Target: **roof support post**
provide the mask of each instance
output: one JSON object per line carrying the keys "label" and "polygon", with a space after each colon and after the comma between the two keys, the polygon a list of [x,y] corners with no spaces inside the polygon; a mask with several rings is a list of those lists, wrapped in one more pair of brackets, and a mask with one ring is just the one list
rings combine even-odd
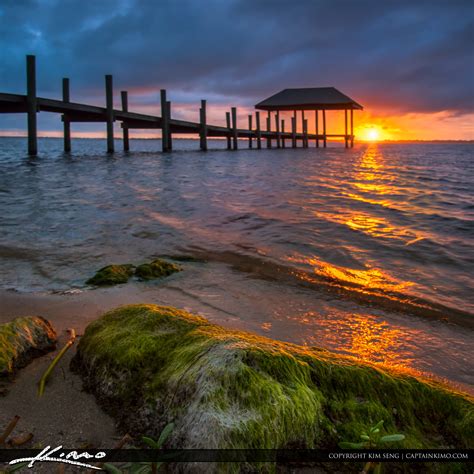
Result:
{"label": "roof support post", "polygon": [[344,138],[345,144],[345,148],[348,148],[349,143],[348,140],[348,114],[347,109],[344,109],[345,131]]}
{"label": "roof support post", "polygon": [[271,116],[270,111],[268,111],[267,118],[267,130],[268,134],[267,141],[267,148],[271,148],[272,145],[271,142],[270,134],[271,130]]}
{"label": "roof support post", "polygon": [[301,129],[302,137],[302,147],[305,147],[304,130],[305,117],[305,113],[304,110],[301,110],[301,125],[302,131]]}
{"label": "roof support post", "polygon": [[305,119],[303,121],[303,146],[304,148],[308,148],[308,121],[309,120]]}
{"label": "roof support post", "polygon": [[350,112],[350,130],[351,140],[350,147],[353,148],[354,144],[353,124],[353,110],[351,107]]}
{"label": "roof support post", "polygon": [[315,110],[315,130],[316,138],[315,142],[316,148],[319,148],[319,111],[317,110]]}
{"label": "roof support post", "polygon": [[327,146],[326,126],[326,110],[324,109],[322,110],[323,114],[323,145],[325,149]]}
{"label": "roof support post", "polygon": [[258,110],[256,113],[256,120],[257,138],[257,148],[260,149],[261,149],[261,137],[260,118],[260,113]]}
{"label": "roof support post", "polygon": [[280,125],[280,117],[278,109],[275,114],[275,121],[277,137],[277,148],[281,148],[281,144]]}
{"label": "roof support post", "polygon": [[295,148],[296,148],[296,116],[296,111],[294,111],[294,114],[292,118],[291,117],[292,131],[292,147]]}

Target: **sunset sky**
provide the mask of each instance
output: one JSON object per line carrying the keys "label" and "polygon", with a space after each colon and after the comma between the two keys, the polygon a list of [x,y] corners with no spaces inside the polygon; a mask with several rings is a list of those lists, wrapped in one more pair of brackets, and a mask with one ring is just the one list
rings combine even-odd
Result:
{"label": "sunset sky", "polygon": [[[356,136],[367,139],[375,127],[381,139],[443,139],[474,140],[474,5],[471,0],[417,1],[345,0],[177,0],[107,0],[78,2],[73,0],[8,0],[0,2],[0,92],[25,93],[25,54],[37,54],[38,96],[60,97],[62,76],[71,78],[71,101],[104,105],[104,74],[114,74],[116,107],[119,107],[119,90],[129,90],[130,110],[159,114],[159,88],[166,88],[173,105],[173,117],[198,121],[199,99],[208,99],[208,121],[222,125],[229,106],[238,106],[242,126],[246,126],[246,116],[257,102],[287,87],[313,87],[334,86],[364,106],[365,110],[355,114]],[[0,115],[0,135],[25,134],[25,115]],[[62,126],[58,116],[41,113],[38,118],[42,135],[59,135]],[[73,136],[104,136],[104,125],[73,124]],[[329,134],[342,125],[343,113],[333,113],[329,123]]]}

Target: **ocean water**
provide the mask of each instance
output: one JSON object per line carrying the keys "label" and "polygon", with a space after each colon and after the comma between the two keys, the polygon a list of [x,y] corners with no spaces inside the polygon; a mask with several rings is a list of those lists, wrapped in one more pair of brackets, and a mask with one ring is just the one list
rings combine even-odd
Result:
{"label": "ocean water", "polygon": [[99,268],[110,263],[140,262],[159,255],[181,259],[185,271],[167,281],[144,284],[144,296],[149,299],[156,293],[163,301],[195,311],[214,320],[301,344],[316,345],[364,359],[444,377],[468,387],[474,384],[472,366],[474,314],[474,144],[358,144],[349,151],[339,146],[322,149],[249,150],[243,140],[238,151],[225,151],[223,141],[213,141],[207,154],[199,151],[195,140],[175,140],[175,152],[161,155],[159,140],[133,140],[131,153],[106,154],[104,140],[73,140],[73,154],[63,155],[61,139],[40,139],[38,158],[27,157],[25,139],[0,138],[0,288],[31,292],[59,291],[74,288],[91,291],[83,282]]}

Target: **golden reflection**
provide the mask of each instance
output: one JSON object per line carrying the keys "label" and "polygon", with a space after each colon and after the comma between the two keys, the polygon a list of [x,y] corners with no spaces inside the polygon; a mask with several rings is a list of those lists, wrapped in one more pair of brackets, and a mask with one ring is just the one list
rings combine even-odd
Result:
{"label": "golden reflection", "polygon": [[[374,199],[372,195],[384,196],[395,192],[391,183],[396,182],[393,174],[388,173],[384,164],[384,157],[377,145],[373,144],[367,148],[358,165],[353,185],[361,193],[344,193],[352,200],[389,208],[394,204],[388,199]],[[412,243],[423,239],[423,235],[408,228],[394,225],[385,217],[374,215],[367,210],[359,211],[351,208],[343,211],[332,217],[333,221],[344,224],[353,230],[362,232],[376,238],[387,238],[403,240],[405,244]]]}
{"label": "golden reflection", "polygon": [[339,283],[348,283],[352,286],[356,285],[371,290],[381,290],[385,293],[392,292],[400,292],[414,284],[409,281],[402,281],[398,280],[382,270],[378,268],[373,268],[366,266],[366,269],[355,269],[337,266],[313,257],[305,259],[304,262],[312,266],[316,275],[318,275],[330,280],[334,280]]}
{"label": "golden reflection", "polygon": [[384,164],[383,157],[379,147],[375,144],[371,144],[367,149],[361,159],[355,177],[355,182],[353,183],[355,187],[366,193],[373,193],[381,195],[393,193],[393,190],[387,183],[393,182],[395,179],[394,175],[388,172]]}
{"label": "golden reflection", "polygon": [[366,315],[353,314],[350,320],[351,337],[347,345],[348,352],[363,360],[375,362],[380,362],[392,366],[397,366],[401,365],[405,367],[410,366],[413,360],[412,353],[408,351],[404,347],[406,336],[398,327],[390,326],[383,321],[377,321],[376,318]]}
{"label": "golden reflection", "polygon": [[337,223],[346,225],[353,230],[362,232],[372,237],[379,238],[397,239],[406,242],[413,242],[424,238],[410,229],[397,227],[392,225],[389,220],[383,217],[373,216],[367,212],[357,211],[347,211],[343,211],[336,215],[328,215],[324,213],[314,212],[314,216]]}
{"label": "golden reflection", "polygon": [[304,324],[317,326],[317,334],[307,342],[318,344],[323,340],[330,350],[335,350],[340,353],[352,356],[367,362],[382,364],[391,367],[401,368],[415,372],[412,366],[416,359],[415,354],[416,339],[423,335],[412,329],[408,333],[404,328],[389,324],[385,321],[372,315],[356,313],[344,316],[336,314],[331,315],[327,318],[321,318],[321,315],[314,312],[308,312],[297,319]]}

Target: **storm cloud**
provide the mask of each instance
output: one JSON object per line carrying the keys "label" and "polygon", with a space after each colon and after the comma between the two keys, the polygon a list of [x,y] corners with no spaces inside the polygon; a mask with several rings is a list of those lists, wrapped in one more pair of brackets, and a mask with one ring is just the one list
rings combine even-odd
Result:
{"label": "storm cloud", "polygon": [[127,88],[141,105],[151,107],[157,105],[157,91],[164,87],[170,90],[175,101],[185,104],[207,98],[215,103],[249,106],[285,87],[335,86],[366,106],[382,113],[422,113],[447,111],[455,115],[472,112],[474,104],[473,84],[474,74],[474,9],[472,1],[450,0],[443,1],[317,0],[109,0],[93,1],[61,0],[9,0],[0,2],[0,91],[24,92],[25,54],[37,54],[39,95],[59,96],[62,76],[70,77],[73,99],[103,103],[103,74],[114,74],[116,88]]}

